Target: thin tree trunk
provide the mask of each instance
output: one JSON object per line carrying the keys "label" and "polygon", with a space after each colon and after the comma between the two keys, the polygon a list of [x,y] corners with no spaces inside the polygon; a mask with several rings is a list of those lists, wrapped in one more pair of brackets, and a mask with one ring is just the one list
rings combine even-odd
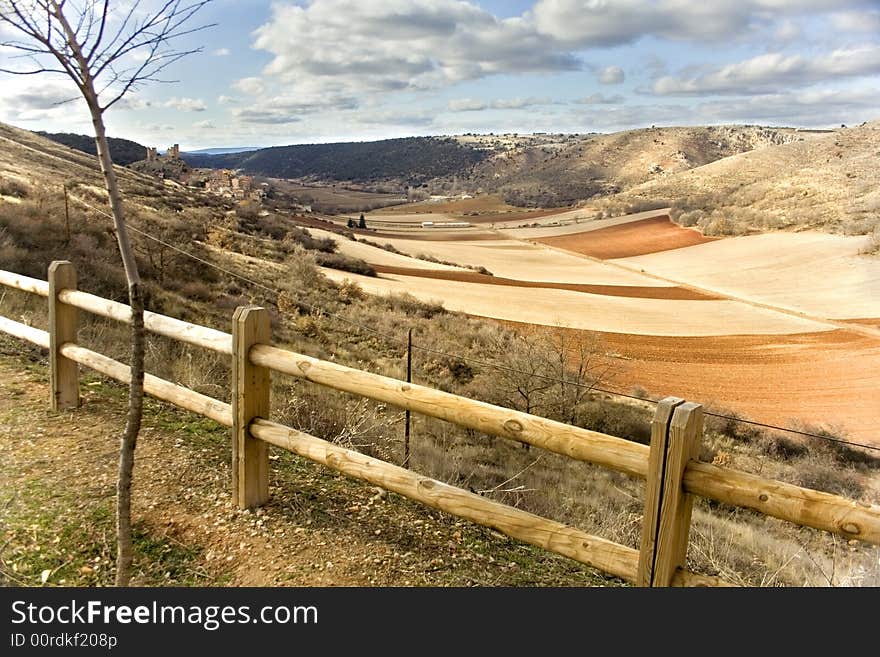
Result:
{"label": "thin tree trunk", "polygon": [[[139,0],[134,3],[134,8],[122,17],[117,34],[106,41],[105,27],[115,22],[110,2],[69,3],[67,8],[74,19],[75,29],[65,15],[66,0],[33,0],[24,3],[11,0],[0,4],[0,22],[4,27],[19,31],[39,45],[11,42],[3,44],[23,53],[38,66],[37,71],[21,71],[25,74],[54,71],[66,74],[76,84],[88,105],[94,127],[98,157],[109,197],[118,245],[125,273],[131,310],[131,348],[129,402],[126,426],[121,440],[117,492],[117,525],[118,543],[116,585],[129,585],[133,558],[131,526],[131,492],[134,455],[142,418],[145,343],[144,322],[144,295],[134,253],[128,234],[121,197],[106,136],[103,113],[137,84],[151,79],[168,64],[193,51],[163,50],[169,41],[204,28],[186,29],[181,26],[208,1],[188,3],[171,2],[161,3],[155,11],[147,10],[145,19],[136,17]],[[137,50],[148,55],[143,62],[130,68],[113,68],[118,59],[130,57]],[[105,91],[116,84],[118,95],[102,107],[95,86]],[[43,68],[38,58],[40,54],[55,57],[61,69]],[[97,84],[95,76],[105,79]]]}
{"label": "thin tree trunk", "polygon": [[116,586],[127,586],[130,582],[133,554],[131,520],[131,494],[135,449],[142,419],[145,341],[144,330],[144,304],[142,288],[134,255],[128,235],[118,186],[110,155],[101,112],[92,110],[92,116],[98,153],[110,201],[120,253],[122,258],[126,276],[131,313],[130,341],[131,351],[131,375],[128,410],[125,428],[121,443],[117,485],[117,559]]}
{"label": "thin tree trunk", "polygon": [[[117,484],[117,555],[116,586],[129,586],[133,556],[131,510],[131,493],[135,450],[142,420],[145,340],[143,292],[135,257],[128,234],[122,202],[108,144],[102,113],[91,77],[86,73],[83,92],[89,107],[95,132],[96,147],[110,202],[118,245],[124,268],[131,311],[130,342],[131,349],[129,399],[126,426],[121,440]],[[81,63],[81,70],[87,71],[84,59]],[[82,58],[81,52],[76,51],[77,60]]]}

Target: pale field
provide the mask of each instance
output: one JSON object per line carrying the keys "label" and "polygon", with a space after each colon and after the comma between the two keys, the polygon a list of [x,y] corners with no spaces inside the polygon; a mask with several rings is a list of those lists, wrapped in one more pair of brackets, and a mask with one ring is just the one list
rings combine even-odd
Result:
{"label": "pale field", "polygon": [[425,302],[439,301],[449,310],[496,319],[603,332],[624,332],[637,335],[680,336],[748,335],[790,334],[830,330],[826,325],[727,300],[694,301],[632,298],[601,295],[546,288],[542,289],[509,287],[398,275],[385,275],[375,278],[326,269],[324,273],[334,281],[351,280],[357,282],[367,293],[382,295],[406,292]]}
{"label": "pale field", "polygon": [[828,319],[880,318],[880,257],[858,255],[869,239],[863,236],[849,237],[816,232],[785,233],[781,232],[726,239],[669,251],[611,261],[670,279],[730,296]]}
{"label": "pale field", "polygon": [[[857,255],[865,239],[804,232],[776,233],[729,239],[605,262],[518,240],[457,242],[371,238],[410,253],[424,253],[462,264],[483,265],[501,278],[566,283],[651,286],[689,285],[728,298],[696,301],[649,298],[626,298],[555,289],[534,289],[386,274],[374,279],[326,270],[333,280],[355,279],[366,291],[377,294],[407,292],[424,301],[441,301],[447,309],[505,321],[561,326],[599,334],[617,363],[608,383],[625,391],[637,386],[655,398],[676,395],[756,420],[786,426],[801,421],[823,426],[850,439],[880,446],[880,405],[877,401],[880,342],[868,326],[851,327],[821,320],[880,318],[880,258]],[[589,224],[595,230],[647,218],[643,215]],[[360,257],[378,263],[384,257],[363,249]],[[425,269],[427,263],[403,259],[398,264]]]}
{"label": "pale field", "polygon": [[[331,238],[338,244],[338,252],[351,257],[361,259],[373,265],[403,267],[442,271],[459,271],[463,268],[449,266],[418,259],[404,255],[397,254],[371,245],[346,239],[331,232],[313,228],[309,228],[309,233],[318,238]],[[383,245],[387,240],[367,238]]]}
{"label": "pale field", "polygon": [[[672,285],[617,267],[575,255],[561,252],[543,246],[515,240],[479,241],[440,241],[408,240],[396,238],[387,239],[377,236],[373,241],[388,242],[402,252],[414,255],[426,254],[442,260],[462,265],[483,266],[497,276],[529,281],[662,287]],[[418,264],[409,266],[422,267]]]}

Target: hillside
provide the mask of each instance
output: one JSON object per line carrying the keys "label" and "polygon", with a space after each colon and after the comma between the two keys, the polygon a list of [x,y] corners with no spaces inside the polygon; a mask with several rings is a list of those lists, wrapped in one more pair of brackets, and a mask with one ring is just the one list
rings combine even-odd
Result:
{"label": "hillside", "polygon": [[514,143],[478,164],[466,179],[458,181],[459,185],[473,192],[500,193],[505,200],[514,205],[547,207],[569,205],[594,196],[613,194],[652,180],[657,180],[741,153],[790,142],[805,137],[791,129],[754,126],[693,127],[649,128],[602,135],[562,136],[556,141],[538,145]]}
{"label": "hillside", "polygon": [[[108,140],[112,157],[115,163],[122,165],[127,165],[137,161],[144,160],[146,156],[146,147],[136,142],[126,139],[109,137]],[[96,156],[96,148],[94,137],[70,133],[48,133],[40,131],[37,134],[69,147]]]}
{"label": "hillside", "polygon": [[183,152],[182,156],[192,167],[203,167],[239,169],[246,173],[278,178],[298,178],[325,181],[381,182],[395,181],[399,189],[412,185],[419,185],[432,179],[467,171],[475,164],[487,156],[486,152],[465,146],[450,138],[415,137],[367,142],[349,142],[325,144],[310,144],[275,147],[240,153],[217,155],[197,155]]}
{"label": "hillside", "polygon": [[656,207],[672,206],[674,219],[686,226],[695,226],[712,235],[743,234],[754,230],[783,228],[814,229],[847,234],[868,234],[880,224],[880,123],[874,122],[825,134],[812,135],[808,138],[739,154],[686,171],[680,171],[648,180],[597,204],[611,215],[652,205]]}
{"label": "hillside", "polygon": [[[270,310],[273,343],[299,353],[398,378],[403,373],[406,329],[424,349],[414,359],[414,381],[476,399],[534,413],[644,443],[650,434],[652,406],[621,401],[586,386],[605,381],[621,347],[598,334],[492,322],[449,310],[453,299],[425,300],[398,291],[377,295],[316,265],[350,260],[343,245],[382,252],[390,263],[412,266],[414,259],[393,250],[401,241],[376,232],[367,235],[389,243],[376,248],[320,216],[282,207],[240,205],[119,167],[149,309],[228,332],[234,308],[256,303]],[[292,584],[590,585],[607,581],[589,570],[359,484],[284,453],[274,453],[272,503],[255,515],[235,512],[228,499],[228,432],[213,423],[149,402],[136,496],[142,582]],[[0,411],[10,422],[0,425],[0,451],[7,455],[0,476],[15,494],[0,513],[14,557],[0,561],[0,574],[35,584],[43,570],[63,572],[67,582],[88,585],[107,582],[108,564],[102,542],[112,533],[105,489],[112,484],[112,458],[125,391],[92,374],[83,375],[85,406],[70,417],[46,412],[44,352],[7,339],[0,347],[12,360],[0,360]],[[82,290],[122,301],[126,296],[95,159],[24,131],[0,124],[0,267],[43,279],[51,259],[73,260]],[[640,541],[644,482],[546,452],[414,414],[412,470],[635,548]],[[867,546],[851,545],[836,554],[830,538],[702,500],[695,504],[692,568],[746,585],[807,584],[846,583],[872,578],[877,555]],[[802,444],[788,437],[709,418],[701,459],[873,502],[879,461],[824,441]],[[392,463],[402,463],[403,413],[398,409],[280,376],[272,379],[272,419]],[[152,335],[148,347],[147,371],[204,394],[229,399],[229,360]],[[621,322],[649,291],[648,304],[711,304],[714,300],[634,288],[621,300],[594,285],[572,304],[582,316],[598,301],[621,308]],[[126,327],[82,314],[79,342],[123,361],[128,350]],[[0,314],[39,328],[46,327],[45,300],[8,290],[0,296]],[[499,265],[522,266],[555,253],[497,239],[486,244]],[[443,248],[461,265],[477,247],[453,240],[416,243],[411,254]],[[265,555],[265,573],[243,572],[217,555]],[[537,269],[525,302],[552,299],[551,279]],[[590,280],[601,264],[569,255],[570,269]],[[500,304],[510,296],[486,276],[480,279]],[[518,395],[536,373],[542,378],[525,403]],[[73,510],[70,492],[83,489],[89,500]],[[42,546],[30,529],[37,523],[47,528]],[[70,189],[70,217],[65,214],[62,187]],[[717,351],[715,337],[702,343],[708,353]],[[195,254],[201,263],[180,255],[177,247]],[[614,286],[621,282],[621,268],[614,265]],[[458,268],[433,260],[440,272]],[[317,225],[338,229],[328,237]],[[720,317],[741,321],[741,312]],[[91,524],[81,533],[83,514]],[[35,438],[19,444],[28,430]]]}

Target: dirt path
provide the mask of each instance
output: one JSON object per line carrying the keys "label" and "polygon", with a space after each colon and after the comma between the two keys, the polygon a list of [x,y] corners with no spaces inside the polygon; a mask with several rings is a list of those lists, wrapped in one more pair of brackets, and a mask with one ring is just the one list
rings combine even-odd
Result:
{"label": "dirt path", "polygon": [[[343,477],[273,447],[271,457],[270,504],[254,512],[237,510],[229,501],[228,430],[201,418],[148,398],[136,464],[134,520],[142,538],[137,543],[135,585],[326,586],[384,586],[613,585],[617,582],[565,559]],[[56,414],[48,410],[46,365],[33,350],[30,363],[22,354],[29,350],[0,337],[0,571],[0,582],[39,586],[41,572],[49,571],[48,585],[102,586],[112,584],[113,516],[117,439],[124,422],[125,389],[95,377],[83,376],[81,408]]]}

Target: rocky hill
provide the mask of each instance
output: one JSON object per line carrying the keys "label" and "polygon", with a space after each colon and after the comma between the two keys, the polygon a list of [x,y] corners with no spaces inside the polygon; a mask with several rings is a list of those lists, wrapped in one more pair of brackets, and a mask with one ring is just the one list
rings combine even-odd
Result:
{"label": "rocky hill", "polygon": [[511,142],[477,165],[471,175],[456,183],[475,193],[481,192],[500,193],[507,202],[516,205],[545,207],[567,205],[599,195],[611,195],[652,180],[657,180],[741,153],[813,137],[791,129],[754,126],[712,126],[698,127],[649,128],[602,135],[568,136],[541,144]]}
{"label": "rocky hill", "polygon": [[754,230],[785,228],[813,228],[849,234],[867,234],[880,225],[880,121],[855,127],[838,129],[829,133],[802,133],[793,140],[724,158],[693,169],[654,176],[644,182],[599,203],[608,214],[655,205],[674,207],[673,218],[684,224],[697,226],[709,234],[740,234]]}

